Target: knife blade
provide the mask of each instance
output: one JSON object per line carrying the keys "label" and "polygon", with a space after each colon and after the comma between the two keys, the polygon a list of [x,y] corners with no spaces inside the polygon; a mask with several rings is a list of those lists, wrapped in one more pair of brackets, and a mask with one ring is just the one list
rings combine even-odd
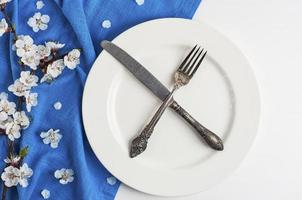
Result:
{"label": "knife blade", "polygon": [[[149,89],[152,93],[163,101],[164,101],[167,96],[169,96],[170,92],[161,82],[137,61],[125,51],[110,41],[105,40],[101,42],[102,49],[104,49],[124,66],[144,85]],[[196,120],[184,109],[173,99],[170,107],[183,118],[197,131],[210,147],[216,150],[222,151],[224,148],[223,143],[219,136],[218,136],[206,128],[202,125]]]}
{"label": "knife blade", "polygon": [[114,44],[110,42],[106,41],[103,41],[101,45],[108,52],[112,55],[131,72],[138,80],[142,83],[159,98],[163,101],[170,93],[170,91],[155,77],[139,63],[132,57],[126,52]]}

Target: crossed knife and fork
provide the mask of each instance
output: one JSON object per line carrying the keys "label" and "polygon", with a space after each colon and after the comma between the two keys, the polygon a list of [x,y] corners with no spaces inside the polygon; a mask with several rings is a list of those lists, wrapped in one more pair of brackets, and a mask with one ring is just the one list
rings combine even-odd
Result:
{"label": "crossed knife and fork", "polygon": [[107,41],[102,41],[101,46],[104,49],[122,64],[142,83],[154,94],[163,101],[163,102],[155,114],[139,135],[131,141],[130,156],[132,159],[146,150],[149,138],[150,138],[157,123],[167,107],[169,107],[177,113],[195,129],[210,147],[216,150],[222,151],[224,147],[221,139],[217,135],[206,128],[196,120],[173,99],[174,92],[181,87],[187,85],[198,69],[206,55],[207,52],[202,49],[197,45],[193,48],[180,65],[174,75],[174,84],[171,92],[155,77],[145,68],[126,52],[111,42]]}

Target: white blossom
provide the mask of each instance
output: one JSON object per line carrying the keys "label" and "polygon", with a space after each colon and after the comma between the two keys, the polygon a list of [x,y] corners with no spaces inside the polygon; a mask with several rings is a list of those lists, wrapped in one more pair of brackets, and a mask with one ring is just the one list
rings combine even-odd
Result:
{"label": "white blossom", "polygon": [[18,168],[11,166],[9,166],[5,168],[3,173],[1,174],[1,178],[4,182],[5,186],[10,187],[15,186],[19,183],[20,177],[20,170]]}
{"label": "white blossom", "polygon": [[6,128],[6,126],[8,123],[13,121],[13,119],[10,115],[7,119],[2,121],[1,119],[0,122],[0,129],[1,129],[5,130]]}
{"label": "white blossom", "polygon": [[31,177],[33,173],[32,169],[28,167],[28,166],[25,162],[18,170],[18,168],[13,166],[9,166],[5,168],[3,173],[1,174],[1,178],[4,182],[4,184],[8,187],[16,186],[18,183],[23,187],[27,187],[28,185],[28,181],[27,179]]}
{"label": "white blossom", "polygon": [[26,108],[28,112],[32,112],[31,111],[32,106],[36,106],[38,103],[37,99],[38,95],[37,93],[31,93],[27,92],[25,95],[25,98]]}
{"label": "white blossom", "polygon": [[18,56],[22,58],[22,57],[26,57],[34,55],[36,52],[36,45],[33,44],[33,39],[28,35],[20,35],[17,40],[15,44],[15,48],[17,52],[16,52]]}
{"label": "white blossom", "polygon": [[3,18],[0,22],[0,37],[7,31],[8,27],[8,25],[5,19]]}
{"label": "white blossom", "polygon": [[65,67],[64,64],[63,59],[59,59],[59,60],[54,61],[52,64],[48,65],[47,70],[47,74],[50,74],[52,78],[56,78],[61,74]]}
{"label": "white blossom", "polygon": [[27,92],[28,93],[30,89],[31,88],[27,86],[21,82],[20,81],[18,78],[17,80],[15,80],[14,84],[10,85],[8,88],[9,91],[14,93],[17,96],[22,97],[20,96],[25,96]]}
{"label": "white blossom", "polygon": [[8,157],[4,159],[4,162],[11,165],[17,165],[21,158],[20,156],[10,156],[12,157]]}
{"label": "white blossom", "polygon": [[36,4],[36,8],[38,9],[42,9],[44,6],[45,5],[43,1],[37,1]]}
{"label": "white blossom", "polygon": [[36,70],[37,70],[37,66],[39,65],[40,61],[40,55],[36,52],[31,55],[25,56],[21,58],[22,63],[25,65],[30,67],[31,69]]}
{"label": "white blossom", "polygon": [[36,75],[31,74],[31,72],[29,71],[22,71],[20,75],[20,82],[29,87],[32,87],[37,86],[38,78]]}
{"label": "white blossom", "polygon": [[0,100],[5,99],[7,99],[8,98],[8,94],[4,92],[1,92],[0,95]]}
{"label": "white blossom", "polygon": [[58,42],[48,41],[50,42],[47,42],[45,43],[46,47],[50,48],[52,50],[57,50],[62,48],[66,45],[64,44],[62,44]]}
{"label": "white blossom", "polygon": [[112,176],[107,178],[107,183],[110,185],[115,185],[117,181],[118,180],[114,177]]}
{"label": "white blossom", "polygon": [[69,54],[64,57],[64,64],[70,69],[74,69],[79,63],[80,65],[80,54],[81,54],[79,49],[74,49],[68,53]]}
{"label": "white blossom", "polygon": [[19,184],[23,187],[27,187],[28,185],[28,178],[30,178],[33,174],[33,170],[30,168],[28,166],[25,162],[20,168],[19,170],[20,172]]}
{"label": "white blossom", "polygon": [[109,20],[104,20],[102,23],[102,27],[107,29],[111,27],[111,21]]}
{"label": "white blossom", "polygon": [[61,101],[60,103],[59,101],[54,104],[54,108],[57,110],[60,110],[62,107]]}
{"label": "white blossom", "polygon": [[138,6],[139,5],[140,6],[144,4],[144,0],[135,0]]}
{"label": "white blossom", "polygon": [[29,126],[30,122],[28,117],[27,116],[24,111],[20,111],[22,112],[15,112],[13,115],[14,122],[19,125],[23,128],[25,129]]}
{"label": "white blossom", "polygon": [[49,83],[53,81],[54,78],[49,74],[46,74],[41,78],[40,83],[47,82]]}
{"label": "white blossom", "polygon": [[60,141],[62,137],[62,135],[58,133],[61,131],[59,129],[55,130],[51,129],[46,132],[41,132],[40,136],[43,140],[43,143],[46,144],[50,144],[51,148],[57,148]]}
{"label": "white blossom", "polygon": [[35,13],[33,17],[29,18],[28,22],[27,22],[30,27],[32,27],[32,28],[34,32],[38,32],[40,30],[46,30],[48,28],[48,24],[50,20],[50,17],[47,15],[43,15],[39,12]]}
{"label": "white blossom", "polygon": [[5,132],[6,130],[6,134],[11,141],[15,141],[13,140],[20,138],[21,136],[20,130],[21,128],[18,124],[13,121],[6,123],[6,127]]}
{"label": "white blossom", "polygon": [[16,108],[16,104],[13,102],[9,102],[7,98],[8,97],[6,93],[2,92],[0,95],[0,121],[4,121],[8,119],[9,115],[11,115],[15,112]]}
{"label": "white blossom", "polygon": [[4,130],[6,126],[7,122],[6,120],[2,121],[0,119],[0,129]]}
{"label": "white blossom", "polygon": [[0,5],[3,4],[13,1],[11,0],[0,0]]}
{"label": "white blossom", "polygon": [[38,45],[37,48],[37,52],[39,55],[40,59],[42,59],[49,56],[51,53],[51,48],[47,46],[42,45]]}
{"label": "white blossom", "polygon": [[41,192],[42,197],[45,199],[51,198],[50,197],[50,191],[46,189],[43,189]]}
{"label": "white blossom", "polygon": [[74,171],[71,169],[67,169],[63,168],[59,170],[56,170],[54,174],[55,178],[59,179],[59,182],[62,184],[66,184],[70,182],[73,182],[74,178],[73,175],[74,175]]}

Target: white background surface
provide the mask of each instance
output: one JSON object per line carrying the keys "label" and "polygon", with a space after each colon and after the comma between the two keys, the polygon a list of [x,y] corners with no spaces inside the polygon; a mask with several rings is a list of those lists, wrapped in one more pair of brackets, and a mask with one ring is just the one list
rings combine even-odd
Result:
{"label": "white background surface", "polygon": [[191,196],[175,198],[165,198],[152,196],[138,192],[123,185],[119,189],[116,200],[236,200],[265,200],[269,199],[278,200],[288,199],[293,200],[302,200],[302,153],[301,149],[302,141],[302,0],[204,0],[198,10],[194,18],[196,20],[202,20],[211,25],[234,42],[246,56],[255,72],[259,84],[262,101],[262,113],[259,131],[253,146],[243,163],[230,177],[214,187],[202,193]]}

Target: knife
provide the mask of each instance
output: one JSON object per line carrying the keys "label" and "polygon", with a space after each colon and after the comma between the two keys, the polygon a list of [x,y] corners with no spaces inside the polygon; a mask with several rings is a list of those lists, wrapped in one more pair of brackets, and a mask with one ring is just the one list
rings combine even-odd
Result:
{"label": "knife", "polygon": [[[167,96],[169,96],[170,92],[164,85],[145,68],[137,61],[126,52],[122,49],[113,43],[105,40],[101,42],[102,49],[104,49],[111,55],[127,68],[127,70],[133,74],[137,79],[149,89],[152,93],[163,101],[164,101]],[[202,125],[196,120],[184,109],[173,99],[170,107],[173,110],[189,123],[200,135],[210,147],[216,150],[222,151],[224,148],[221,138],[211,131]]]}

